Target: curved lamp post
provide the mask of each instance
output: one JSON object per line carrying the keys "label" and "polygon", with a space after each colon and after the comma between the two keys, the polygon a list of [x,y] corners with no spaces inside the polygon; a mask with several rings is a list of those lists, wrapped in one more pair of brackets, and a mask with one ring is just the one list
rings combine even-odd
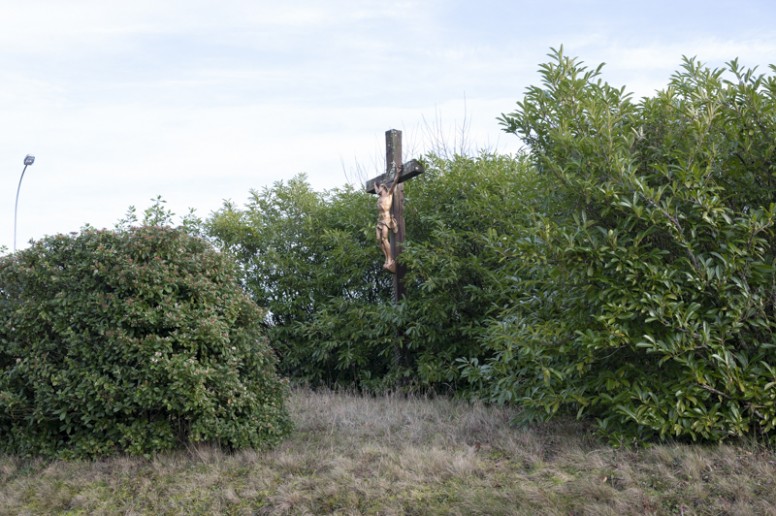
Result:
{"label": "curved lamp post", "polygon": [[14,253],[16,250],[17,221],[18,202],[20,190],[23,178],[27,167],[33,164],[35,159],[34,155],[27,155],[24,159],[24,166],[17,189],[15,206],[14,215],[14,238],[13,242],[14,248]]}

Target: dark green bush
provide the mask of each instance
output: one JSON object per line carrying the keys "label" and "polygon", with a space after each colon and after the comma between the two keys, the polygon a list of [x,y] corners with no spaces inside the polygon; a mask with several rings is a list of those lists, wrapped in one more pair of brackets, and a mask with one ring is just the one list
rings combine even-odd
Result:
{"label": "dark green bush", "polygon": [[234,265],[205,242],[171,228],[145,227],[112,232],[87,230],[78,235],[45,238],[28,249],[0,259],[0,448],[8,453],[66,457],[92,457],[115,453],[148,454],[192,442],[214,442],[229,448],[258,447],[276,443],[291,427],[283,404],[285,387],[275,373],[275,362],[262,325],[266,314],[240,290]]}
{"label": "dark green bush", "polygon": [[405,183],[407,242],[400,260],[408,266],[405,298],[396,306],[391,301],[392,276],[382,269],[382,255],[375,239],[376,197],[350,187],[317,194],[301,176],[254,193],[244,210],[228,204],[208,221],[209,234],[243,264],[246,285],[256,301],[271,312],[270,340],[279,352],[283,373],[313,384],[344,385],[378,389],[401,384],[422,388],[460,388],[456,358],[481,356],[480,338],[487,316],[500,308],[511,293],[496,283],[502,278],[493,273],[501,267],[502,255],[487,251],[526,226],[528,204],[522,200],[527,196],[536,196],[538,176],[521,159],[484,154],[478,157],[428,158],[425,173]]}
{"label": "dark green bush", "polygon": [[421,384],[428,386],[442,385],[454,391],[467,389],[466,381],[462,382],[456,360],[465,357],[484,357],[482,339],[488,318],[500,312],[513,296],[500,273],[503,267],[500,245],[526,235],[526,229],[530,224],[533,204],[541,179],[522,158],[483,154],[476,157],[456,156],[452,158],[427,157],[427,171],[405,185],[407,241],[400,260],[407,265],[406,286],[407,295],[402,304],[400,324],[404,334],[402,341],[406,361]]}
{"label": "dark green bush", "polygon": [[348,188],[321,193],[313,191],[303,175],[254,192],[243,210],[228,203],[207,221],[208,233],[224,250],[234,255],[242,266],[245,285],[256,302],[269,310],[269,337],[280,358],[280,368],[285,375],[315,385],[354,385],[379,388],[391,365],[391,351],[397,335],[390,308],[390,275],[383,272],[374,235],[375,199],[365,192]]}
{"label": "dark green bush", "polygon": [[490,399],[517,401],[529,416],[549,416],[562,409],[595,416],[612,439],[668,437],[717,441],[751,433],[772,434],[776,423],[776,308],[774,175],[776,167],[776,79],[741,69],[734,60],[725,70],[711,70],[688,58],[666,90],[635,104],[623,89],[611,87],[600,79],[600,68],[591,71],[576,60],[555,51],[552,62],[541,66],[543,86],[530,87],[515,111],[501,118],[506,130],[519,135],[529,147],[535,167],[555,184],[546,194],[555,204],[537,217],[536,239],[511,242],[502,252],[512,268],[513,303],[490,322],[484,345],[494,355],[483,363],[470,359],[463,374],[481,384]]}

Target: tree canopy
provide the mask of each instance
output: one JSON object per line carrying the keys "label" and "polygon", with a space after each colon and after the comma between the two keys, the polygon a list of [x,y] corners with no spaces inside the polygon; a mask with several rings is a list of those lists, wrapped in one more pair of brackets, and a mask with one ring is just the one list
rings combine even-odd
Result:
{"label": "tree canopy", "polygon": [[513,304],[490,323],[487,345],[494,355],[484,363],[471,362],[465,373],[481,382],[490,399],[513,400],[526,408],[526,416],[549,416],[562,409],[595,416],[608,434],[624,440],[655,436],[715,440],[751,433],[771,433],[776,423],[776,356],[774,352],[774,214],[773,193],[776,140],[776,79],[743,68],[734,60],[724,69],[709,69],[694,59],[686,59],[665,90],[635,103],[623,88],[614,88],[601,80],[601,67],[592,70],[560,51],[553,52],[551,62],[541,66],[542,85],[529,88],[515,111],[500,118],[504,128],[526,142],[536,170],[552,179],[554,207],[537,218],[542,231],[529,244],[511,248]]}

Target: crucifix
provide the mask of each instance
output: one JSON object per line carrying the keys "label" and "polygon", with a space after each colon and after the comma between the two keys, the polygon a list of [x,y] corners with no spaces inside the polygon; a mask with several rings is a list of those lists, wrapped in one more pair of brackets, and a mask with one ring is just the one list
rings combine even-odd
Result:
{"label": "crucifix", "polygon": [[394,287],[393,292],[393,302],[398,302],[404,294],[403,276],[405,271],[403,266],[395,260],[401,252],[405,234],[405,228],[403,212],[404,194],[402,183],[422,173],[423,169],[420,163],[416,160],[412,160],[406,163],[402,163],[401,131],[393,129],[386,132],[386,173],[366,182],[366,192],[378,195],[378,218],[376,228],[376,234],[378,242],[385,256],[384,268],[393,274]]}

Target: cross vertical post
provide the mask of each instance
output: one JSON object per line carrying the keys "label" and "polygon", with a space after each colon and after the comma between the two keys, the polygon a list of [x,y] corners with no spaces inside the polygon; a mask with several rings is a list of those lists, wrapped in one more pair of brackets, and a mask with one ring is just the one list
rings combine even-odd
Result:
{"label": "cross vertical post", "polygon": [[[405,295],[404,278],[406,267],[396,260],[402,249],[405,237],[404,202],[404,191],[403,182],[423,173],[423,166],[416,160],[402,163],[402,152],[401,131],[393,129],[386,132],[386,173],[367,181],[365,188],[367,192],[378,195],[378,204],[377,236],[378,242],[385,255],[386,261],[383,267],[393,274],[393,303],[398,304]],[[394,348],[394,359],[397,366],[406,365],[407,358],[402,350],[402,346],[397,344]],[[399,330],[399,339],[403,342],[405,338]]]}
{"label": "cross vertical post", "polygon": [[[402,248],[405,237],[405,223],[403,211],[404,203],[404,192],[403,183],[408,180],[424,172],[422,165],[416,160],[411,160],[406,163],[402,163],[402,150],[401,131],[393,129],[386,132],[386,173],[366,181],[365,190],[369,193],[378,195],[378,241],[386,256],[385,268],[394,274],[394,282],[393,301],[398,302],[404,295],[403,279],[406,268],[395,261],[396,257],[402,252]],[[380,238],[388,239],[389,244]],[[390,201],[390,207],[386,204]]]}
{"label": "cross vertical post", "polygon": [[[402,251],[405,234],[405,224],[403,212],[404,202],[404,186],[401,182],[395,187],[391,212],[397,223],[397,231],[390,236],[392,254],[395,260]],[[386,132],[386,172],[389,176],[394,167],[403,167],[401,131],[393,129]],[[403,281],[406,270],[405,266],[397,261],[396,270],[393,276],[393,302],[398,303],[404,295],[404,285]]]}

